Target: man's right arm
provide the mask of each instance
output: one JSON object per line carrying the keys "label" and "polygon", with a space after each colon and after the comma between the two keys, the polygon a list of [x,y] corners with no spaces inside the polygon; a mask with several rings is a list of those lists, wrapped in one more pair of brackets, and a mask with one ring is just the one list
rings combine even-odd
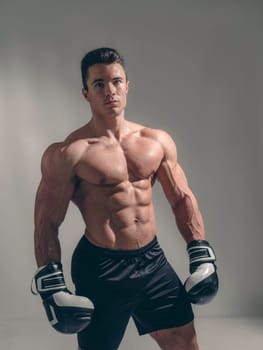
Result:
{"label": "man's right arm", "polygon": [[49,322],[57,331],[68,334],[77,333],[87,327],[90,323],[94,307],[92,301],[85,297],[73,295],[67,289],[63,273],[63,268],[61,262],[61,251],[58,236],[59,227],[64,219],[68,206],[73,194],[75,186],[75,165],[78,161],[79,151],[75,152],[76,148],[61,144],[54,144],[49,147],[45,153],[42,160],[42,178],[36,195],[35,212],[35,252],[38,268],[34,275],[32,283],[32,292],[41,296]]}
{"label": "man's right arm", "polygon": [[35,243],[35,255],[38,266],[42,266],[47,264],[52,261],[59,262],[61,259],[61,254],[60,245],[58,237],[58,233],[59,227],[63,221],[70,201],[74,191],[74,158],[67,152],[67,148],[58,143],[50,146],[43,155],[41,166],[42,178],[36,194],[35,209],[34,217],[35,221],[34,241]]}

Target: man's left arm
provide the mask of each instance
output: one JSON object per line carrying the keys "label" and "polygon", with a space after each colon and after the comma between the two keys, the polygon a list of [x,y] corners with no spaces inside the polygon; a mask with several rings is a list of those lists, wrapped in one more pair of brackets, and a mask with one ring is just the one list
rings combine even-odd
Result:
{"label": "man's left arm", "polygon": [[189,187],[188,182],[183,170],[177,160],[177,152],[175,143],[169,135],[162,131],[158,136],[159,142],[161,143],[163,151],[163,158],[161,163],[157,172],[157,177],[172,208],[176,220],[177,226],[182,236],[187,244],[187,250],[189,255],[190,265],[190,276],[185,283],[185,288],[188,293],[189,298],[192,303],[201,304],[209,302],[215,295],[218,289],[218,280],[215,263],[216,258],[213,249],[206,240],[206,234],[202,215],[199,209],[197,201],[195,196]]}

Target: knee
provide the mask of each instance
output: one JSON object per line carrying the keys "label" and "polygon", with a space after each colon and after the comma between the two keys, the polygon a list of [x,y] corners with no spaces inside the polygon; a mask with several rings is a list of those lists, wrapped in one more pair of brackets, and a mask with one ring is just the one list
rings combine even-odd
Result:
{"label": "knee", "polygon": [[192,323],[185,326],[168,329],[156,331],[150,334],[155,340],[161,348],[163,350],[198,350],[198,347],[196,333]]}

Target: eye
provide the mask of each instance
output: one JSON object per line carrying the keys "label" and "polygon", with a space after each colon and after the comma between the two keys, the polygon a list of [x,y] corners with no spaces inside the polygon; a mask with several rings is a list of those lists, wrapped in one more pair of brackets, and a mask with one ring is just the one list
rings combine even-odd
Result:
{"label": "eye", "polygon": [[117,86],[121,84],[122,83],[122,79],[120,78],[114,80],[114,85]]}
{"label": "eye", "polygon": [[102,89],[104,88],[104,83],[102,82],[97,82],[94,84],[95,88]]}

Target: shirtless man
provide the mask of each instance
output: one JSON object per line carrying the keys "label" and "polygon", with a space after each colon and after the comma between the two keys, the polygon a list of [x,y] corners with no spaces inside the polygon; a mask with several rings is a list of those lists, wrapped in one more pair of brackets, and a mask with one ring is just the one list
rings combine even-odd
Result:
{"label": "shirtless man", "polygon": [[[49,321],[55,329],[64,333],[78,333],[79,350],[117,350],[131,316],[140,335],[149,333],[163,350],[197,350],[198,346],[193,321],[192,303],[202,304],[211,300],[216,293],[218,286],[213,250],[206,240],[203,220],[195,197],[189,188],[184,172],[178,163],[175,143],[167,133],[161,130],[151,129],[125,119],[125,109],[129,85],[123,59],[115,49],[101,48],[90,52],[83,58],[81,67],[83,84],[82,94],[90,105],[92,116],[88,123],[68,136],[65,141],[53,144],[45,152],[42,161],[42,178],[37,192],[35,208],[35,252],[38,269],[34,276],[36,290],[42,297]],[[152,199],[152,186],[157,178],[160,183],[173,211],[178,228],[187,245],[190,261],[190,276],[183,285],[166,259],[156,237],[156,222]],[[76,288],[76,295],[72,295],[66,288],[62,270],[60,245],[58,236],[59,226],[63,223],[70,200],[79,208],[86,226],[85,233],[75,249],[72,260],[72,279]]]}

